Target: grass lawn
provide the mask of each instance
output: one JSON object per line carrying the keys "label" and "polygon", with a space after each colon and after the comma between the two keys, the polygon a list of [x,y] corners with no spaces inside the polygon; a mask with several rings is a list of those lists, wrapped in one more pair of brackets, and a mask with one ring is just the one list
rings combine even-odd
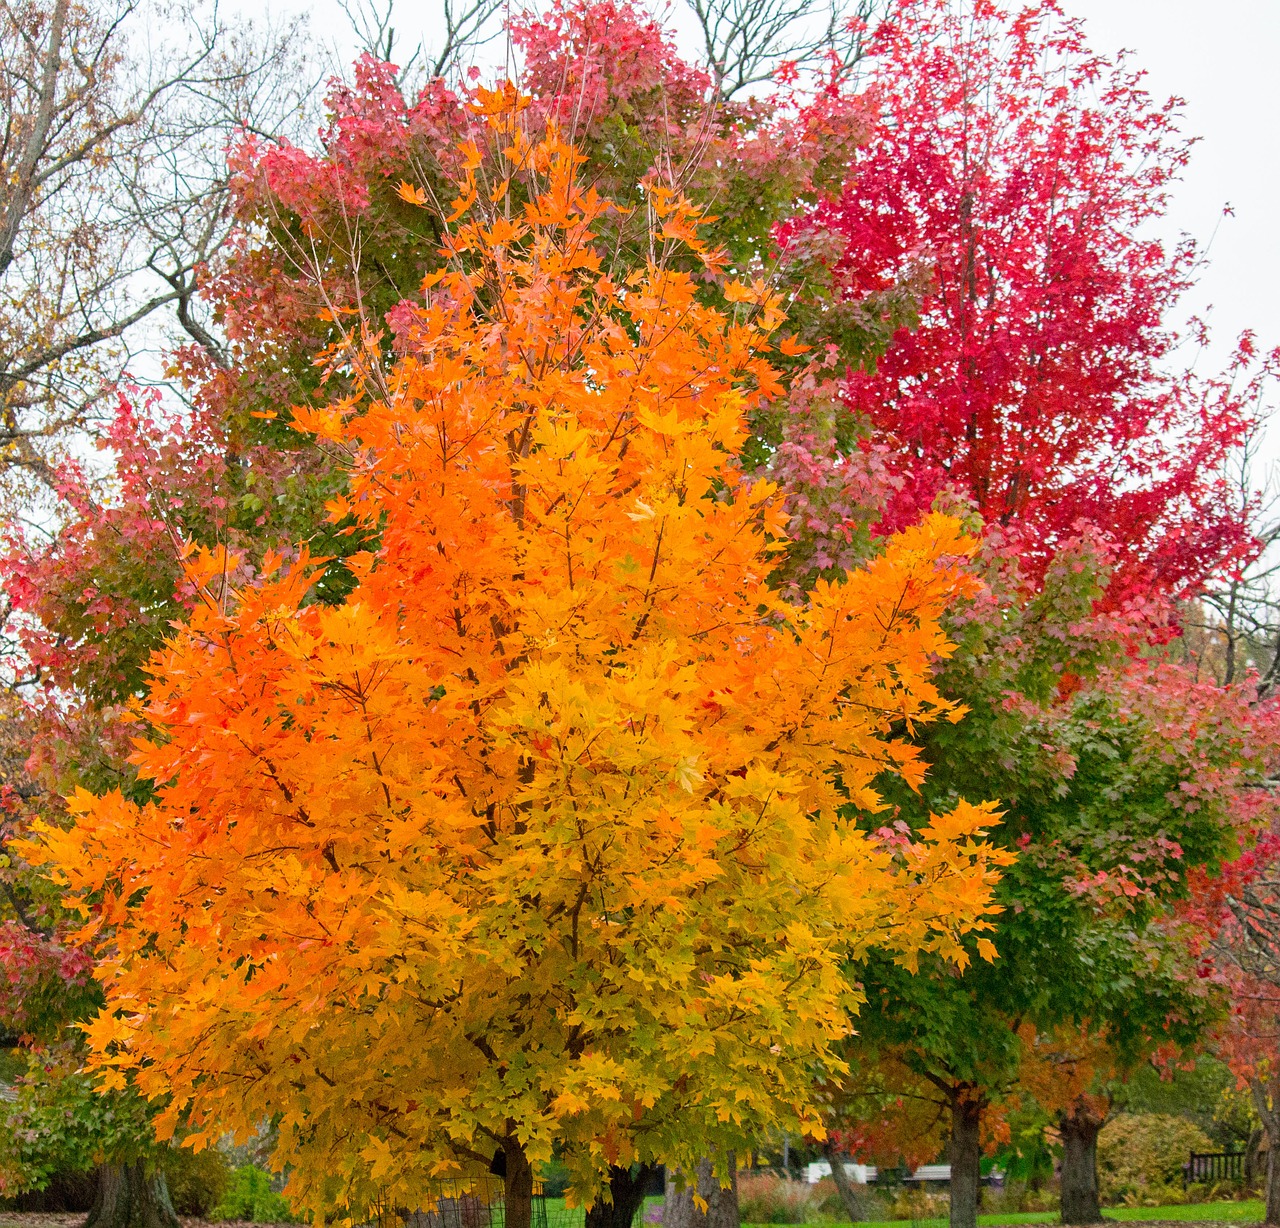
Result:
{"label": "grass lawn", "polygon": [[1120,1208],[1103,1212],[1105,1217],[1121,1220],[1159,1219],[1189,1221],[1202,1221],[1261,1222],[1264,1217],[1264,1203],[1260,1200],[1228,1201],[1147,1209],[1143,1208]]}
{"label": "grass lawn", "polygon": [[[1199,1204],[1156,1207],[1109,1208],[1103,1211],[1104,1219],[1124,1222],[1162,1220],[1166,1221],[1259,1223],[1263,1220],[1264,1206],[1260,1200],[1244,1201],[1222,1201]],[[1057,1212],[1034,1212],[979,1215],[979,1226],[1046,1224],[1059,1222]],[[913,1221],[923,1228],[942,1228],[946,1223],[945,1219]],[[892,1225],[900,1225],[906,1221],[885,1221],[877,1224],[868,1224],[865,1228],[888,1228]]]}
{"label": "grass lawn", "polygon": [[[1104,1219],[1122,1222],[1161,1220],[1165,1221],[1204,1222],[1259,1223],[1263,1220],[1264,1206],[1260,1200],[1245,1201],[1222,1201],[1199,1204],[1140,1208],[1109,1208],[1103,1211]],[[994,1228],[999,1225],[1033,1225],[1058,1223],[1058,1212],[1031,1212],[981,1215],[977,1219],[981,1228]],[[566,1208],[563,1199],[546,1199],[548,1228],[581,1228],[584,1217],[582,1210]],[[857,1228],[901,1228],[912,1223],[918,1228],[946,1228],[946,1219],[926,1219],[915,1221],[884,1221],[858,1225]],[[772,1225],[750,1226],[745,1224],[742,1228],[776,1228]],[[660,1202],[660,1198],[646,1199],[646,1206]],[[823,1228],[842,1228],[834,1223]]]}

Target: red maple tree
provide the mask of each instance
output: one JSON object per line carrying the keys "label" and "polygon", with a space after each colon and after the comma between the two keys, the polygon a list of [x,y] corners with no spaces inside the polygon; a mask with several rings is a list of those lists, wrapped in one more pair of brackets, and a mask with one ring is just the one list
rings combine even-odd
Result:
{"label": "red maple tree", "polygon": [[835,247],[834,269],[842,293],[856,300],[898,282],[916,265],[931,275],[916,330],[902,329],[875,369],[849,371],[842,388],[847,405],[870,420],[901,481],[889,496],[882,523],[886,531],[917,519],[947,487],[971,499],[988,523],[998,523],[1027,559],[1043,562],[1084,524],[1103,528],[1121,574],[1115,597],[1144,588],[1182,591],[1249,548],[1247,525],[1222,496],[1221,467],[1252,419],[1261,372],[1246,336],[1228,374],[1212,381],[1175,373],[1181,340],[1169,317],[1193,277],[1198,254],[1190,240],[1171,249],[1151,236],[1191,146],[1178,130],[1178,100],[1156,105],[1125,58],[1110,60],[1088,50],[1080,24],[1051,0],[1012,10],[990,0],[960,7],[943,0],[899,0],[871,38],[871,97],[880,113],[876,134],[856,155],[851,184],[838,200],[819,205],[778,232],[784,249],[823,237]]}

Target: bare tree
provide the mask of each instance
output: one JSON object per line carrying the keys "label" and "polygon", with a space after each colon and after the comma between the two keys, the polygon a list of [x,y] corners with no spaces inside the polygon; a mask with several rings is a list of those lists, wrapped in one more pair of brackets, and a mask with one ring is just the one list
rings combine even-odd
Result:
{"label": "bare tree", "polygon": [[884,9],[884,0],[687,0],[699,24],[706,62],[713,72],[718,92],[727,99],[771,80],[778,69],[787,62],[799,68],[816,68],[833,59],[838,68],[851,68],[863,55],[863,32]]}
{"label": "bare tree", "polygon": [[[718,93],[727,99],[770,81],[781,64],[791,63],[802,69],[816,69],[834,59],[837,66],[849,68],[862,57],[864,32],[884,10],[887,0],[686,0],[696,18],[703,45],[700,50],[712,72]],[[439,34],[430,48],[419,42],[411,52],[396,50],[401,31],[395,21],[395,0],[339,0],[360,50],[392,63],[402,54],[400,85],[408,93],[431,77],[456,77],[464,66],[464,54],[492,40],[500,32],[499,15],[509,8],[508,0],[440,0],[440,7],[429,26]]]}
{"label": "bare tree", "polygon": [[[399,84],[407,96],[433,78],[456,78],[463,68],[464,55],[492,40],[500,32],[496,19],[505,6],[505,0],[440,0],[440,7],[430,27],[439,34],[431,46],[420,41],[399,65]],[[384,62],[395,62],[401,53],[396,50],[400,32],[395,26],[395,0],[339,0],[359,49]]]}
{"label": "bare tree", "polygon": [[1239,513],[1253,519],[1257,551],[1255,560],[1212,585],[1185,611],[1183,649],[1198,670],[1224,685],[1236,681],[1252,670],[1257,676],[1260,694],[1266,696],[1280,683],[1280,479],[1274,467],[1259,475],[1265,423],[1260,423],[1244,441],[1233,462],[1230,485]]}
{"label": "bare tree", "polygon": [[274,134],[297,120],[310,93],[290,61],[297,41],[295,29],[231,28],[215,9],[147,0],[0,0],[0,110],[5,116],[0,148],[0,473],[51,480],[53,459],[92,419],[140,345],[176,328],[221,359],[221,348],[196,303],[197,278],[225,241],[230,228],[226,148],[239,128]]}

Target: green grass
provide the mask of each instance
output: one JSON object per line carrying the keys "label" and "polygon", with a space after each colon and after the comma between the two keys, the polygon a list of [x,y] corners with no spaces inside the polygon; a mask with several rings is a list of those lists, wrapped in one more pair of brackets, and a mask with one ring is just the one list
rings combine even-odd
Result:
{"label": "green grass", "polygon": [[567,1208],[564,1198],[548,1198],[545,1200],[547,1215],[547,1228],[581,1228],[584,1222],[585,1214],[582,1208]]}
{"label": "green grass", "polygon": [[[1258,1200],[1244,1201],[1226,1201],[1145,1208],[1137,1207],[1107,1208],[1103,1213],[1105,1219],[1121,1222],[1157,1220],[1191,1222],[1261,1223],[1265,1206]],[[1060,1221],[1057,1212],[1003,1213],[980,1215],[978,1221],[980,1228],[994,1228],[1001,1225],[1023,1225],[1056,1224]],[[546,1199],[548,1228],[581,1228],[584,1217],[582,1208],[567,1209],[563,1199]],[[913,1221],[900,1220],[872,1222],[856,1228],[904,1228]],[[947,1220],[940,1218],[914,1221],[915,1228],[945,1228]],[[743,1228],[777,1228],[771,1225],[743,1225]],[[661,1199],[646,1199],[646,1206]],[[842,1228],[834,1223],[823,1228]]]}
{"label": "green grass", "polygon": [[[1193,1222],[1259,1223],[1263,1220],[1264,1206],[1260,1200],[1226,1201],[1156,1207],[1126,1207],[1104,1209],[1104,1219],[1122,1222],[1159,1220]],[[1058,1212],[1030,1212],[1026,1213],[1001,1213],[978,1216],[979,1226],[1046,1224],[1059,1222]],[[884,1221],[869,1223],[858,1228],[900,1228],[905,1223],[913,1223],[921,1228],[944,1228],[947,1220],[941,1218],[913,1221]]]}
{"label": "green grass", "polygon": [[1105,1211],[1104,1217],[1125,1221],[1156,1219],[1187,1221],[1262,1222],[1264,1215],[1264,1204],[1259,1200],[1225,1201],[1154,1208],[1118,1208]]}

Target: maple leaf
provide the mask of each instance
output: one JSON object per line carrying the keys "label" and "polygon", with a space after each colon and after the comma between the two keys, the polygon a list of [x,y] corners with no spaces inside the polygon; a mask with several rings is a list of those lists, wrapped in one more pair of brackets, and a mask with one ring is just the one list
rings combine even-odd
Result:
{"label": "maple leaf", "polygon": [[424,190],[411,184],[405,180],[401,180],[397,187],[397,197],[409,204],[424,208],[428,203],[428,197]]}

